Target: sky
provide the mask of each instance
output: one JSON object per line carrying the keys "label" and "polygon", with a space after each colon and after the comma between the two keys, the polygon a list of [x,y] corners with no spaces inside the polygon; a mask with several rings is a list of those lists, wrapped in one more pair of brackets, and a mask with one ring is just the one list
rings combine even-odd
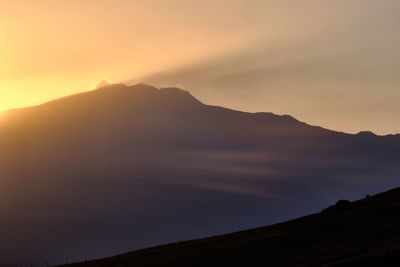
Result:
{"label": "sky", "polygon": [[123,0],[36,0],[0,0],[0,110],[33,105],[66,95],[93,89],[97,81],[107,79],[116,82],[147,82],[162,86],[181,86],[203,102],[251,112],[264,111],[291,115],[303,121],[336,130],[354,133],[363,130],[370,130],[380,134],[400,133],[398,118],[400,114],[400,54],[398,50],[400,43],[400,18],[398,14],[400,2],[395,0],[227,0],[149,0],[145,1]]}

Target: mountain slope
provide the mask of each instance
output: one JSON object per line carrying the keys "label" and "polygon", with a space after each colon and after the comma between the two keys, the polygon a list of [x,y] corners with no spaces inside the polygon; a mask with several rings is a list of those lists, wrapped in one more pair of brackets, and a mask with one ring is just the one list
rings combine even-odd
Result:
{"label": "mountain slope", "polygon": [[148,85],[140,84],[135,86],[113,85],[89,92],[63,98],[35,107],[9,112],[0,125],[0,216],[2,220],[0,231],[0,261],[13,263],[16,258],[22,261],[62,262],[66,259],[79,261],[86,252],[91,258],[117,254],[127,250],[240,230],[277,222],[319,210],[340,196],[351,199],[397,186],[400,169],[400,136],[381,137],[369,134],[350,135],[307,125],[289,116],[279,116],[269,113],[246,113],[203,104],[187,92],[174,88],[157,89]]}
{"label": "mountain slope", "polygon": [[400,230],[398,226],[400,222],[400,187],[393,190],[368,198],[353,202],[340,201],[335,205],[319,213],[283,223],[270,226],[216,237],[173,244],[137,251],[106,259],[71,265],[76,267],[103,266],[138,266],[142,267],[197,266],[337,266],[398,266],[400,262]]}

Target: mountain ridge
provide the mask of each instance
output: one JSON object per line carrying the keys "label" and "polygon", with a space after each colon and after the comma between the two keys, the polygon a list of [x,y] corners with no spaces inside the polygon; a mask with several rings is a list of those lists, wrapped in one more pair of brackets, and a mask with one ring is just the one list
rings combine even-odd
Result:
{"label": "mountain ridge", "polygon": [[155,87],[143,85],[131,86],[115,85],[65,98],[10,114],[0,125],[0,217],[4,218],[0,230],[0,262],[14,262],[15,257],[21,260],[60,263],[67,257],[71,260],[79,260],[85,251],[92,257],[103,257],[135,249],[181,240],[198,238],[275,223],[319,210],[339,197],[353,199],[397,186],[400,169],[400,143],[398,137],[367,137],[335,132],[305,124],[289,117],[263,113],[247,113],[203,104],[184,92],[176,89],[159,90]]}
{"label": "mountain ridge", "polygon": [[[311,125],[305,122],[300,121],[292,116],[286,114],[280,115],[270,112],[249,112],[231,109],[214,105],[208,105],[201,102],[187,91],[176,87],[162,87],[158,89],[150,84],[140,83],[132,85],[126,85],[121,83],[119,84],[111,84],[92,90],[62,97],[37,105],[21,108],[11,109],[4,112],[6,116],[11,116],[15,113],[23,112],[27,110],[38,109],[52,105],[56,105],[66,101],[71,101],[75,99],[79,99],[83,97],[87,98],[92,97],[96,97],[104,91],[111,91],[115,94],[118,92],[127,94],[126,97],[132,97],[139,93],[138,97],[141,97],[140,94],[150,93],[159,93],[161,97],[163,95],[170,96],[175,94],[175,97],[180,96],[181,101],[193,102],[193,104],[200,104],[211,107],[220,108],[231,111],[254,115],[257,116],[273,117],[290,120],[309,126],[338,133],[353,135],[358,135],[354,134],[346,133],[324,128],[323,127]],[[111,94],[110,97],[114,97]]]}
{"label": "mountain ridge", "polygon": [[[45,107],[49,105],[57,104],[61,102],[83,97],[91,97],[95,96],[102,91],[120,91],[131,95],[143,93],[160,93],[160,95],[168,95],[168,93],[175,94],[175,96],[179,96],[182,101],[186,100],[188,103],[190,100],[195,104],[200,104],[211,107],[217,107],[232,111],[255,115],[256,116],[261,116],[265,115],[267,117],[275,116],[284,119],[291,120],[313,127],[342,134],[355,135],[368,136],[366,135],[381,137],[399,137],[400,134],[390,134],[380,135],[366,130],[353,134],[326,128],[320,126],[308,124],[307,122],[301,121],[291,115],[285,114],[280,115],[272,112],[249,112],[212,105],[204,104],[192,95],[189,91],[176,87],[165,87],[157,88],[149,84],[143,83],[128,85],[121,83],[117,83],[115,84],[109,84],[93,90],[78,93],[62,97],[37,105],[3,111],[4,116],[10,116],[14,113],[23,112],[23,111],[38,108]],[[128,92],[130,91],[136,91],[134,92]]]}

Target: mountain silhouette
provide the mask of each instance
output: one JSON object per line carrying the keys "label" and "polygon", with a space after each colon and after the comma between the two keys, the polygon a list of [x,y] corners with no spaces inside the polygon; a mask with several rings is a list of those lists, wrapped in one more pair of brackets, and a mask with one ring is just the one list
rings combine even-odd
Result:
{"label": "mountain silhouette", "polygon": [[289,116],[281,116],[270,113],[249,113],[203,104],[187,92],[176,88],[157,88],[144,84],[132,85],[114,84],[92,91],[62,98],[34,107],[8,111],[0,125],[0,217],[3,223],[0,232],[0,262],[13,262],[16,258],[22,263],[30,261],[60,263],[82,260],[85,253],[90,258],[104,257],[144,247],[241,230],[273,223],[317,211],[340,197],[354,199],[398,186],[398,176],[400,172],[400,137],[368,134],[351,135],[308,125]]}
{"label": "mountain silhouette", "polygon": [[343,200],[319,213],[275,225],[225,235],[150,248],[100,260],[71,265],[75,267],[106,266],[132,266],[161,267],[184,266],[190,267],[213,266],[337,266],[400,266],[400,231],[398,226],[400,222],[400,187],[390,191],[352,202]]}

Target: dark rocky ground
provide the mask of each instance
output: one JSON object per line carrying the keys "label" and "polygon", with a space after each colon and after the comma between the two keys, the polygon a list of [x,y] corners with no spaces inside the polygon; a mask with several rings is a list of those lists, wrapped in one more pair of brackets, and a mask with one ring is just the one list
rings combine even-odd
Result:
{"label": "dark rocky ground", "polygon": [[106,266],[138,266],[142,267],[197,266],[286,266],[400,266],[400,187],[387,192],[353,202],[341,201],[317,214],[266,227],[219,236],[209,238],[178,243],[136,251],[105,259],[70,265],[75,267]]}

